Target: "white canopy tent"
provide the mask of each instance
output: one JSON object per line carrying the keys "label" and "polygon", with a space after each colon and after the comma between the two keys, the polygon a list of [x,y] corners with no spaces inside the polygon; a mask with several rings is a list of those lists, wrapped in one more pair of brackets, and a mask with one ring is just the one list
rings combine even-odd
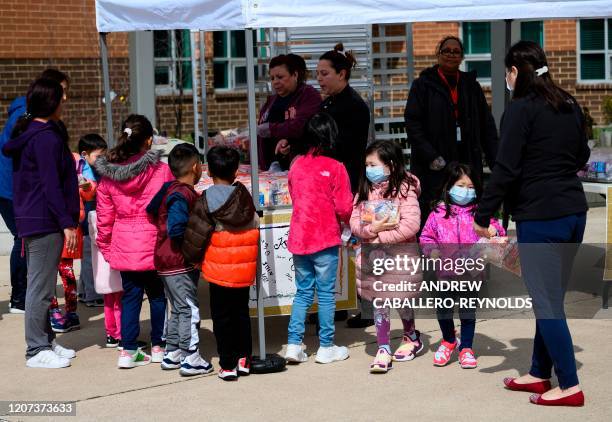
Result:
{"label": "white canopy tent", "polygon": [[[460,21],[561,18],[612,17],[612,0],[422,0],[418,1],[394,0],[295,0],[280,2],[276,0],[129,0],[96,0],[97,28],[100,34],[100,41],[107,122],[107,136],[112,143],[112,120],[107,52],[105,34],[111,32],[123,32],[155,30],[188,29],[194,31],[237,30],[283,27],[302,27],[420,22]],[[253,36],[252,31],[246,31],[247,79],[251,163],[257,163],[256,115]],[[261,359],[266,360],[264,316],[258,272],[258,306],[259,350]],[[256,164],[251,173],[253,198],[258,198],[258,174]]]}
{"label": "white canopy tent", "polygon": [[289,1],[267,0],[129,0],[96,0],[97,27],[99,32],[111,32],[172,29],[213,30],[223,30],[253,28],[326,26],[386,23],[517,19],[594,17],[612,15],[612,2],[608,0],[425,0],[416,1],[396,0],[293,0]]}

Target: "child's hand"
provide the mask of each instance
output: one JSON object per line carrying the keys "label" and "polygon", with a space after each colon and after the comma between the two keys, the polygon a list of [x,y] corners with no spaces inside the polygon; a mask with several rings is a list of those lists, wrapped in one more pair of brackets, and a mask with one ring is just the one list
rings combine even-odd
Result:
{"label": "child's hand", "polygon": [[490,237],[494,237],[497,236],[498,231],[497,230],[493,225],[489,225],[488,230]]}
{"label": "child's hand", "polygon": [[435,259],[439,258],[440,256],[440,250],[438,249],[433,249],[430,254],[430,258]]}
{"label": "child's hand", "polygon": [[383,231],[391,230],[397,227],[399,223],[395,222],[388,222],[389,220],[389,216],[387,215],[386,217],[381,220],[376,220],[374,219],[372,223],[370,225],[370,230],[371,232],[376,234]]}

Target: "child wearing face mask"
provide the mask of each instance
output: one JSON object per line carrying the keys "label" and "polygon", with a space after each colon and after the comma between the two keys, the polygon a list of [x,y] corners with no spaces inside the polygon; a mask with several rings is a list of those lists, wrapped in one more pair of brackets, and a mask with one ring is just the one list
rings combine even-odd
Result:
{"label": "child wearing face mask", "polygon": [[[375,284],[397,284],[403,282],[419,283],[423,280],[421,272],[396,274],[389,272],[377,277],[362,269],[368,266],[363,260],[371,261],[373,254],[381,253],[374,245],[366,247],[362,244],[401,244],[397,252],[417,259],[420,255],[416,236],[420,227],[420,209],[418,199],[420,192],[420,184],[417,178],[406,171],[401,147],[396,142],[384,140],[372,143],[366,148],[365,173],[361,178],[358,192],[355,198],[350,224],[352,233],[360,239],[363,247],[356,257],[357,273],[357,288],[362,299],[373,302],[378,349],[375,359],[370,365],[370,373],[386,373],[392,366],[392,362],[411,361],[424,349],[419,332],[415,329],[414,312],[411,308],[399,308],[398,312],[403,324],[403,338],[398,348],[392,353],[390,342],[390,308],[384,306],[384,298],[407,298],[413,296],[413,292],[400,292],[384,293],[380,287],[374,288]],[[363,209],[365,201],[386,201],[394,202],[399,212],[398,218],[387,215],[375,217],[371,223],[364,224]]]}
{"label": "child wearing face mask", "polygon": [[[481,188],[478,179],[474,177],[470,166],[454,162],[448,165],[446,179],[442,189],[439,201],[433,205],[433,210],[429,216],[419,239],[423,251],[431,257],[439,256],[444,245],[460,244],[468,245],[477,243],[480,237],[473,229],[474,215],[481,192]],[[463,369],[477,368],[477,361],[472,347],[475,329],[475,309],[467,308],[460,308],[459,313],[461,325],[461,333],[460,340],[456,338],[455,326],[453,319],[453,309],[441,308],[437,310],[438,321],[442,332],[443,339],[434,356],[433,362],[435,367],[448,365],[455,350],[459,350],[459,363]],[[491,219],[489,230],[491,236],[505,236],[505,231],[496,219]],[[452,272],[440,272],[437,276],[441,279],[448,279],[457,275]]]}

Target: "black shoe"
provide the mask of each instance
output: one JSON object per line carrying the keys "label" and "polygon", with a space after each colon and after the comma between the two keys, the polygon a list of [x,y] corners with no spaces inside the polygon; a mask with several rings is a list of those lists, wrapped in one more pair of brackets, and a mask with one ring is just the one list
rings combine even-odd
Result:
{"label": "black shoe", "polygon": [[118,346],[119,346],[120,340],[117,339],[111,336],[107,336],[106,339],[106,347],[109,348],[114,348]]}
{"label": "black shoe", "polygon": [[102,299],[95,299],[97,300],[89,301],[85,302],[85,306],[88,307],[104,307],[104,300]]}
{"label": "black shoe", "polygon": [[347,319],[348,317],[348,311],[346,310],[338,310],[340,311],[336,311],[334,317],[334,321],[343,321]]}
{"label": "black shoe", "polygon": [[353,316],[347,320],[347,327],[352,328],[365,328],[374,325],[374,320],[372,319],[362,319],[361,317],[361,313],[358,314]]}

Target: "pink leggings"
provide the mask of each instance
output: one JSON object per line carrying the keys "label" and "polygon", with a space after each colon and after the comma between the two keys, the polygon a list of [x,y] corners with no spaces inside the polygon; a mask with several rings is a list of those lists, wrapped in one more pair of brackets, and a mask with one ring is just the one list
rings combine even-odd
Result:
{"label": "pink leggings", "polygon": [[122,306],[121,299],[124,292],[115,292],[117,293],[104,294],[104,306],[105,324],[106,334],[116,339],[121,339],[121,316]]}

